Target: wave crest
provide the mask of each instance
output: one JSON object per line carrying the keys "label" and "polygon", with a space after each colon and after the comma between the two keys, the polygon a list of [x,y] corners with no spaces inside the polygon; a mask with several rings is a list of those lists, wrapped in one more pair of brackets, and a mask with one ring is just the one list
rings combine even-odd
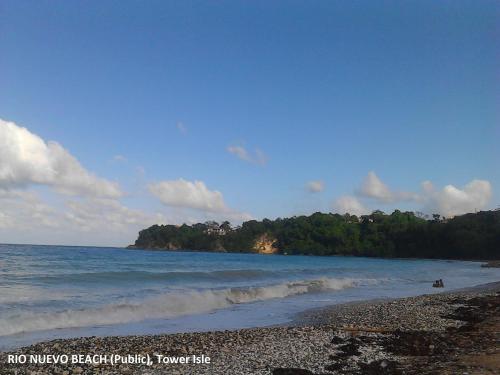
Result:
{"label": "wave crest", "polygon": [[318,292],[330,290],[339,290],[355,286],[356,281],[352,279],[343,279],[321,278],[321,279],[290,282],[266,286],[243,288],[231,288],[215,290],[193,290],[181,292],[177,291],[162,295],[139,302],[130,303],[110,304],[103,307],[47,313],[23,313],[0,319],[0,336],[16,334],[26,332],[55,329],[83,327],[133,322],[147,319],[168,318],[185,315],[207,312],[228,307],[234,304],[248,303],[292,296],[301,294]]}

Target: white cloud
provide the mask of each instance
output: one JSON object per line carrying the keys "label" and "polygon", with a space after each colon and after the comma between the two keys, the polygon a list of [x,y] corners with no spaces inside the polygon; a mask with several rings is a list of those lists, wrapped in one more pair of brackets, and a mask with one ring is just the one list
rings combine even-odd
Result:
{"label": "white cloud", "polygon": [[68,209],[65,213],[65,219],[74,224],[82,231],[102,231],[103,228],[116,232],[129,232],[132,227],[141,228],[155,224],[163,224],[166,220],[161,214],[152,215],[139,210],[134,210],[127,207],[117,200],[111,199],[88,198],[80,200],[72,200],[65,203]]}
{"label": "white cloud", "polygon": [[348,213],[352,215],[356,215],[358,216],[368,214],[370,213],[370,210],[363,205],[356,197],[347,195],[348,196],[343,196],[338,199],[334,202],[333,208],[335,212],[342,214]]}
{"label": "white cloud", "polygon": [[[250,214],[234,210],[227,206],[224,201],[222,193],[216,190],[209,190],[203,181],[187,181],[181,178],[177,180],[162,181],[148,185],[150,192],[162,202],[165,206],[182,209],[180,211],[176,211],[176,221],[196,222],[210,220],[228,220],[234,222],[240,222],[252,219]],[[195,215],[182,211],[183,209],[190,209],[199,211]]]}
{"label": "white cloud", "polygon": [[421,183],[422,191],[423,189],[424,193],[432,193],[434,189],[433,183],[431,181],[427,180],[426,180]]}
{"label": "white cloud", "polygon": [[255,151],[255,157],[254,159],[256,164],[263,165],[267,164],[268,160],[268,156],[261,150],[257,148]]}
{"label": "white cloud", "polygon": [[45,228],[55,228],[59,227],[61,223],[56,210],[45,203],[40,199],[38,195],[33,192],[18,190],[0,190],[0,228],[5,229],[19,229],[24,231],[28,231],[32,230],[34,226]]}
{"label": "white cloud", "polygon": [[121,155],[117,154],[119,155],[114,155],[112,159],[112,161],[117,162],[127,162],[127,158],[125,156]]}
{"label": "white cloud", "polygon": [[223,212],[204,212],[198,211],[196,215],[189,215],[189,219],[185,220],[182,218],[186,217],[186,213],[178,212],[176,216],[176,223],[187,222],[192,224],[212,220],[219,222],[227,220],[233,224],[237,224],[254,219],[254,218],[251,214],[230,209]]}
{"label": "white cloud", "polygon": [[244,147],[240,146],[228,146],[227,151],[232,154],[236,155],[239,159],[250,162],[252,161],[252,159],[247,151]]}
{"label": "white cloud", "polygon": [[205,211],[218,212],[229,210],[224,202],[222,192],[209,190],[202,181],[189,182],[181,178],[177,180],[163,181],[149,185],[150,192],[159,199],[165,205],[170,206],[196,209]]}
{"label": "white cloud", "polygon": [[187,128],[184,123],[179,121],[178,123],[177,121],[176,127],[179,132],[184,135],[187,134]]}
{"label": "white cloud", "polygon": [[[420,207],[415,208],[416,211],[423,211],[427,213],[437,213],[447,217],[451,217],[487,208],[492,196],[492,188],[489,181],[475,179],[470,182],[460,189],[450,184],[440,190],[435,188],[432,182],[428,180],[421,182],[421,192],[394,191],[388,186],[371,170],[365,178],[361,187],[356,193],[360,196],[364,198],[373,200],[379,203],[396,205],[402,202],[412,202]],[[352,196],[343,196],[334,203],[334,209],[338,212],[354,212],[367,213],[368,211],[358,199]]]}
{"label": "white cloud", "polygon": [[394,191],[389,188],[373,171],[370,171],[364,180],[360,190],[359,189],[359,194],[365,197],[371,198],[384,203],[388,203],[400,201],[416,200],[418,199],[418,195],[414,193],[402,191]]}
{"label": "white cloud", "polygon": [[267,164],[268,158],[266,154],[261,150],[257,148],[253,154],[247,150],[242,146],[235,145],[231,145],[227,147],[227,151],[242,160],[255,164],[263,166],[263,165]]}
{"label": "white cloud", "polygon": [[490,182],[485,180],[479,180],[475,179],[470,182],[460,189],[452,185],[447,185],[441,190],[436,190],[430,181],[425,181],[421,184],[424,191],[423,201],[426,203],[427,210],[433,213],[438,213],[450,217],[486,208],[491,199],[492,193],[492,188]]}
{"label": "white cloud", "polygon": [[[250,220],[252,216],[230,209],[225,203],[221,192],[209,190],[202,181],[191,182],[180,179],[175,181],[165,181],[150,185],[150,189],[165,205],[177,207],[168,214],[168,220],[163,213],[150,213],[128,207],[119,200],[123,195],[118,185],[108,180],[96,176],[83,167],[74,156],[56,142],[46,141],[27,129],[10,122],[0,120],[0,237],[3,241],[15,243],[75,244],[88,245],[113,245],[122,246],[133,242],[140,230],[153,224],[189,222],[189,218],[204,220],[212,219],[237,221]],[[115,155],[112,161],[123,162],[127,159],[121,155]],[[138,174],[144,174],[144,168],[138,167]],[[196,210],[183,210],[189,207]]]}
{"label": "white cloud", "polygon": [[56,198],[53,206],[46,203],[38,193],[32,191],[12,189],[8,190],[0,190],[0,237],[4,242],[21,243],[99,245],[123,246],[134,242],[138,231],[154,224],[166,223],[166,219],[161,213],[152,214],[126,207],[119,201],[115,199],[86,197],[80,198],[75,197],[68,201],[58,203]]}
{"label": "white cloud", "polygon": [[306,184],[306,188],[309,192],[314,193],[322,192],[324,190],[325,186],[323,181],[319,180],[314,180],[316,181],[310,181]]}
{"label": "white cloud", "polygon": [[450,184],[439,190],[436,189],[431,181],[427,180],[421,183],[421,193],[397,191],[392,190],[385,184],[378,177],[374,172],[369,172],[359,192],[361,196],[383,203],[398,203],[404,201],[412,201],[423,206],[421,209],[428,213],[438,213],[447,217],[454,216],[486,208],[491,200],[492,192],[492,188],[490,182],[485,180],[473,180],[466,185],[461,189]]}
{"label": "white cloud", "polygon": [[56,142],[51,141],[46,142],[38,136],[12,122],[8,122],[0,119],[0,188],[11,188],[24,187],[34,184],[47,185],[64,194],[116,198],[123,194],[116,183],[98,177],[85,169],[69,152]]}
{"label": "white cloud", "polygon": [[12,225],[11,220],[7,215],[1,212],[0,213],[0,228],[7,228],[11,226]]}
{"label": "white cloud", "polygon": [[389,190],[388,186],[383,183],[373,171],[370,171],[363,182],[360,192],[364,196],[372,198],[386,202],[390,202],[393,198],[393,193]]}

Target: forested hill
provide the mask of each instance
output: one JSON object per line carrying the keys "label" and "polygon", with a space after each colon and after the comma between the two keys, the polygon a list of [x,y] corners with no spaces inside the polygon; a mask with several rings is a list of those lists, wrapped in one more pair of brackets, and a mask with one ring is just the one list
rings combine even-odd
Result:
{"label": "forested hill", "polygon": [[227,222],[220,224],[213,222],[177,226],[171,225],[155,225],[140,232],[138,238],[132,248],[177,249],[215,251],[326,255],[346,255],[388,257],[439,258],[458,259],[500,259],[500,211],[485,211],[444,219],[436,214],[429,220],[413,213],[396,210],[391,215],[378,211],[363,216],[315,213],[310,216],[301,216],[272,220],[265,219],[261,221],[252,220],[234,228]]}

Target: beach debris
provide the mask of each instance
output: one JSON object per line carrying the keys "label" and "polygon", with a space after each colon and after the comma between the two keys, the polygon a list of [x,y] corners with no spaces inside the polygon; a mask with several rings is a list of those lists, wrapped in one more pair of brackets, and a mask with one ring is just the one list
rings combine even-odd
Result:
{"label": "beach debris", "polygon": [[439,279],[434,282],[432,286],[436,288],[442,288],[444,287],[444,283],[443,283],[442,279]]}

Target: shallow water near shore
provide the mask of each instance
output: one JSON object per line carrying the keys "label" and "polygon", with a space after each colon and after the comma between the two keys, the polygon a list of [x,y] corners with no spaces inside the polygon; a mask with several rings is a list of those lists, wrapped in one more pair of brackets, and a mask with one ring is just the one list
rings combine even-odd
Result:
{"label": "shallow water near shore", "polygon": [[307,309],[346,302],[379,298],[392,298],[444,291],[432,287],[432,282],[439,278],[443,279],[447,291],[500,280],[500,269],[481,268],[480,263],[459,261],[382,259],[346,257],[274,256],[246,254],[146,251],[106,248],[20,245],[0,245],[0,351],[49,339],[96,335],[103,336],[112,335],[147,334],[233,329],[287,323],[298,313]]}

